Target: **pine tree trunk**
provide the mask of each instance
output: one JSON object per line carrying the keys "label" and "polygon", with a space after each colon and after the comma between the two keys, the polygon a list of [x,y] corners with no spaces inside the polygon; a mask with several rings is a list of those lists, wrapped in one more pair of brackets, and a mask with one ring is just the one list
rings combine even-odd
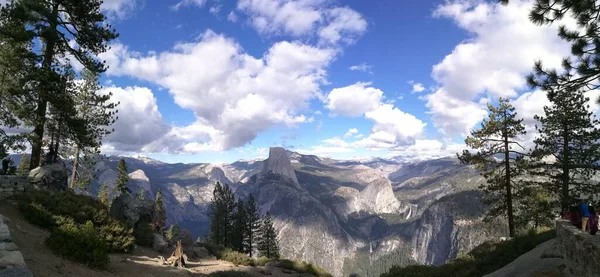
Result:
{"label": "pine tree trunk", "polygon": [[[508,133],[505,126],[503,133],[504,139],[505,164],[506,186],[506,192],[507,210],[509,230],[509,237],[515,237],[515,230],[513,213],[512,198],[512,188],[510,170],[510,158],[508,137]],[[504,114],[506,122],[506,110]]]}
{"label": "pine tree trunk", "polygon": [[78,165],[79,155],[79,147],[77,144],[76,148],[75,155],[73,163],[71,178],[71,181],[69,185],[69,186],[72,190],[74,187],[76,175]]}
{"label": "pine tree trunk", "polygon": [[563,169],[561,199],[561,204],[562,214],[569,210],[569,179],[570,175],[569,164],[570,155],[569,150],[569,142],[568,127],[566,123],[563,123],[563,164],[562,163]]}
{"label": "pine tree trunk", "polygon": [[[47,98],[46,94],[49,93],[45,89],[40,87],[39,90],[39,97],[37,102],[36,119],[33,134],[31,141],[32,148],[30,164],[30,171],[40,165],[42,150],[42,141],[44,133],[44,128],[46,121]],[[44,60],[41,66],[46,70],[51,70],[52,62],[55,53],[54,52],[56,37],[47,38],[44,56]],[[51,17],[49,21],[50,27],[56,36],[57,28],[58,4],[55,4],[52,11]]]}

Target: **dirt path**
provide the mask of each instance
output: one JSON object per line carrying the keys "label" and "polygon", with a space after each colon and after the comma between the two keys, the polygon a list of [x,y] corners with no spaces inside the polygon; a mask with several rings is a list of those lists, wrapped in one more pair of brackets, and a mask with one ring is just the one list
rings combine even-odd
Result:
{"label": "dirt path", "polygon": [[[49,232],[38,227],[30,224],[24,219],[14,205],[6,201],[0,201],[0,214],[10,218],[8,224],[14,241],[23,255],[28,268],[33,272],[34,276],[39,277],[100,277],[125,276],[154,277],[171,276],[175,277],[184,276],[202,276],[219,271],[244,271],[258,277],[264,277],[265,268],[257,267],[234,266],[228,262],[217,260],[207,260],[189,261],[186,269],[179,269],[159,264],[158,253],[150,248],[137,247],[132,253],[124,254],[110,254],[111,262],[107,270],[95,270],[55,255],[44,244],[44,240],[49,236]],[[282,273],[280,269],[267,268],[270,276],[290,276]]]}

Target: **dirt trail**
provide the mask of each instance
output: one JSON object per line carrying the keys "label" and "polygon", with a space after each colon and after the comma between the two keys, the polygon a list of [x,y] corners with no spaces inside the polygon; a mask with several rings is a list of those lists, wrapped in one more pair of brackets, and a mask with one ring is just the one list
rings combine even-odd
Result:
{"label": "dirt trail", "polygon": [[49,236],[49,232],[27,222],[16,208],[14,204],[7,201],[0,201],[0,214],[10,218],[8,224],[14,241],[23,255],[28,268],[33,272],[34,276],[39,277],[98,277],[127,276],[154,277],[171,276],[175,277],[184,276],[202,276],[219,271],[244,271],[258,277],[263,277],[265,271],[271,276],[291,276],[283,273],[277,268],[235,266],[228,262],[213,259],[189,261],[186,269],[179,269],[164,265],[160,265],[158,257],[160,254],[150,248],[138,247],[131,253],[125,254],[110,254],[111,262],[108,269],[100,271],[91,269],[83,265],[55,255],[44,244],[44,240]]}

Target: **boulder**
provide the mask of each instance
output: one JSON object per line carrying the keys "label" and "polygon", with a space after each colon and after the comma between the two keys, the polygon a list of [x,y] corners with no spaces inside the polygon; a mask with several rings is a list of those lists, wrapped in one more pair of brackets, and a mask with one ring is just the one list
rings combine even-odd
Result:
{"label": "boulder", "polygon": [[153,249],[156,251],[160,253],[164,253],[167,249],[168,248],[168,244],[164,238],[163,235],[154,233],[154,236]]}
{"label": "boulder", "polygon": [[26,265],[23,257],[20,251],[0,251],[0,268],[26,268]]}
{"label": "boulder", "polygon": [[125,223],[131,227],[135,227],[139,221],[144,221],[151,222],[154,216],[155,208],[154,201],[147,199],[142,200],[142,199],[132,197],[130,194],[123,194],[114,200],[111,205],[110,212],[111,216],[115,217]]}
{"label": "boulder", "polygon": [[173,236],[169,242],[170,245],[176,245],[180,239],[183,247],[187,247],[192,246],[194,242],[192,238],[191,233],[190,231],[186,229],[182,229],[177,235]]}
{"label": "boulder", "polygon": [[37,189],[46,190],[50,191],[55,192],[65,191],[68,187],[68,174],[66,168],[62,164],[56,163],[45,165],[36,168],[30,171],[28,176],[28,180],[33,187]]}
{"label": "boulder", "polygon": [[203,247],[199,246],[192,246],[192,251],[193,255],[195,258],[204,259],[210,258],[211,256],[207,249]]}

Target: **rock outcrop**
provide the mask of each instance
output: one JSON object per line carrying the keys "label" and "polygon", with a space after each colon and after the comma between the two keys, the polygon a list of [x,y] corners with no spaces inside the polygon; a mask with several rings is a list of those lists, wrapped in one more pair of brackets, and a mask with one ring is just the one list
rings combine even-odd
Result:
{"label": "rock outcrop", "polygon": [[17,245],[13,242],[8,225],[6,223],[9,219],[1,215],[0,216],[0,276],[5,276],[26,277],[33,276],[31,272],[27,268],[22,254],[18,249]]}
{"label": "rock outcrop", "polygon": [[283,176],[292,180],[294,184],[299,187],[299,183],[293,167],[290,160],[289,156],[287,152],[284,148],[278,147],[272,147],[269,151],[269,156],[264,167],[263,172],[267,173],[269,172]]}
{"label": "rock outcrop", "polygon": [[600,272],[600,239],[599,235],[593,236],[588,233],[584,233],[571,224],[566,220],[560,220],[556,222],[557,242],[559,251],[564,258],[565,262],[571,273],[575,276],[586,277],[599,276]]}
{"label": "rock outcrop", "polygon": [[157,234],[155,233],[154,235],[153,246],[152,246],[154,250],[160,253],[165,253],[169,245],[167,241],[165,240],[163,235],[161,234]]}
{"label": "rock outcrop", "polygon": [[132,197],[130,194],[123,194],[115,199],[111,205],[110,212],[112,216],[124,222],[128,225],[132,227],[136,227],[138,222],[143,221],[151,222],[154,216],[155,208],[154,201],[148,199],[144,200]]}
{"label": "rock outcrop", "polygon": [[67,189],[68,185],[68,176],[66,168],[62,165],[58,163],[52,163],[54,164],[45,165],[38,167],[34,169],[29,172],[28,179],[32,186],[37,189],[47,190],[52,192],[63,191]]}

